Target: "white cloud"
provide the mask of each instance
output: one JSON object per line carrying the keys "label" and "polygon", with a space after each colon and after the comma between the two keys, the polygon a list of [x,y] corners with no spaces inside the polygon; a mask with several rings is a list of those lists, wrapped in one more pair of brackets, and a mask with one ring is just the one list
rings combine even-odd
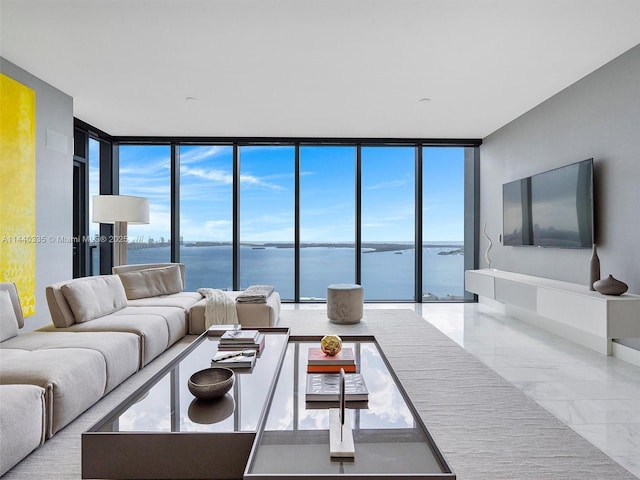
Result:
{"label": "white cloud", "polygon": [[[204,223],[203,228],[205,233],[208,240],[217,241],[221,241],[230,240],[232,237],[232,222],[227,220],[209,220]],[[199,235],[202,236],[202,233]]]}
{"label": "white cloud", "polygon": [[363,222],[362,224],[362,228],[379,228],[388,227],[390,223],[380,222]]}
{"label": "white cloud", "polygon": [[366,190],[373,190],[385,188],[394,188],[401,187],[407,184],[408,183],[404,180],[393,180],[391,181],[383,182],[365,187]]}
{"label": "white cloud", "polygon": [[195,163],[210,159],[215,156],[229,152],[232,147],[226,146],[209,146],[205,147],[201,147],[188,149],[184,154],[181,150],[180,157],[180,162],[181,166]]}
{"label": "white cloud", "polygon": [[206,229],[215,228],[219,228],[221,227],[228,228],[232,225],[232,221],[228,220],[209,220],[204,223]]}
{"label": "white cloud", "polygon": [[233,184],[233,175],[222,170],[207,170],[203,168],[192,168],[184,166],[181,166],[180,172],[183,179],[186,176],[190,176],[210,181],[215,183],[224,184]]}
{"label": "white cloud", "polygon": [[[187,176],[190,176],[210,181],[217,184],[229,185],[233,183],[233,175],[225,171],[212,169],[208,170],[203,168],[193,168],[185,166],[181,166],[181,175],[183,179]],[[240,184],[253,185],[268,188],[274,190],[284,190],[281,186],[267,182],[253,175],[244,174],[240,176]]]}
{"label": "white cloud", "polygon": [[283,190],[282,186],[266,182],[255,176],[251,175],[240,175],[240,184],[246,184],[253,185],[267,188],[273,190]]}

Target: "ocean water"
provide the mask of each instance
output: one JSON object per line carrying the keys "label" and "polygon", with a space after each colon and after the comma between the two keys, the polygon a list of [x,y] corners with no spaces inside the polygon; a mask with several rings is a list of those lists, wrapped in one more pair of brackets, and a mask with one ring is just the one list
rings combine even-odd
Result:
{"label": "ocean water", "polygon": [[[362,283],[366,300],[414,300],[414,278],[415,253],[413,249],[385,251],[370,251],[363,253],[361,263]],[[351,248],[324,246],[300,248],[301,299],[326,299],[326,287],[333,283],[355,283],[355,250]],[[272,284],[284,300],[294,300],[294,248],[240,246],[241,289],[253,284]],[[442,254],[456,250],[459,246],[423,247],[423,300],[450,300],[464,296],[464,256],[460,254]],[[187,290],[193,291],[202,286],[232,290],[232,250],[230,245],[210,246],[183,246],[180,251],[180,261],[186,265]],[[130,249],[128,255],[128,264],[162,262],[170,262],[170,246]]]}

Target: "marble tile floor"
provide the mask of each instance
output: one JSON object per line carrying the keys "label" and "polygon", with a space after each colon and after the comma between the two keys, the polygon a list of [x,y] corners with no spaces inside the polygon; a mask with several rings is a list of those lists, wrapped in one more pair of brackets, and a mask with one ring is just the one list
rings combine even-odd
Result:
{"label": "marble tile floor", "polygon": [[[640,479],[640,368],[614,357],[608,357],[558,336],[515,319],[489,307],[477,304],[365,303],[365,309],[382,308],[386,309],[395,308],[411,309],[428,321],[586,439]],[[326,309],[326,304],[283,304],[282,309]]]}

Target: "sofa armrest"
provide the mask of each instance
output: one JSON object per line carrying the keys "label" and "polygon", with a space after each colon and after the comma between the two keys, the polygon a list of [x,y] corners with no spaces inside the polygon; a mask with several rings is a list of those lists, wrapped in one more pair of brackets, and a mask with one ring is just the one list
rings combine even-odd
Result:
{"label": "sofa armrest", "polygon": [[0,290],[4,290],[8,292],[10,297],[12,306],[17,320],[18,328],[22,328],[24,325],[24,321],[22,309],[19,298],[16,285],[12,282],[0,282]]}
{"label": "sofa armrest", "polygon": [[2,400],[0,404],[0,477],[44,442],[46,430],[45,390],[41,386],[13,384],[11,385],[0,385],[0,396]]}

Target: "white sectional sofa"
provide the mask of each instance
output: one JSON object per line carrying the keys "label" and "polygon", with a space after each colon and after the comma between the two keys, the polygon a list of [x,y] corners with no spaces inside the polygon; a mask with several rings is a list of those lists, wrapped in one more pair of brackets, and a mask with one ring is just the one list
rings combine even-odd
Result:
{"label": "white sectional sofa", "polygon": [[[120,332],[103,332],[98,335],[90,333],[57,333],[33,332],[18,334],[24,323],[15,285],[11,283],[0,283],[0,399],[0,449],[0,475],[49,438],[127,378],[139,369],[139,338],[135,334]],[[17,419],[22,419],[22,425],[16,424]]]}
{"label": "white sectional sofa", "polygon": [[[181,291],[176,293],[154,296],[147,296],[133,295],[137,298],[132,298],[128,295],[127,306],[171,306],[183,308],[187,314],[188,334],[199,334],[205,331],[206,327],[205,310],[205,300],[199,293]],[[281,300],[278,292],[274,291],[266,299],[265,303],[236,303],[236,310],[239,324],[250,327],[266,327],[275,326],[279,318]],[[122,276],[132,275],[143,270],[167,267],[169,265],[179,265],[184,289],[185,281],[185,264],[140,264],[138,265],[126,265],[114,267],[113,272]],[[231,300],[235,301],[242,291],[224,291]]]}
{"label": "white sectional sofa", "polygon": [[[205,300],[198,292],[185,292],[185,267],[181,264],[148,264],[116,267],[113,275],[80,278],[57,283],[47,287],[45,292],[53,324],[28,333],[19,333],[24,321],[15,285],[11,283],[0,283],[0,400],[0,476],[96,402],[187,334],[198,334],[205,331]],[[274,291],[263,304],[236,304],[239,323],[245,326],[274,326],[279,318],[280,296]],[[235,299],[240,292],[225,292],[230,298]]]}

